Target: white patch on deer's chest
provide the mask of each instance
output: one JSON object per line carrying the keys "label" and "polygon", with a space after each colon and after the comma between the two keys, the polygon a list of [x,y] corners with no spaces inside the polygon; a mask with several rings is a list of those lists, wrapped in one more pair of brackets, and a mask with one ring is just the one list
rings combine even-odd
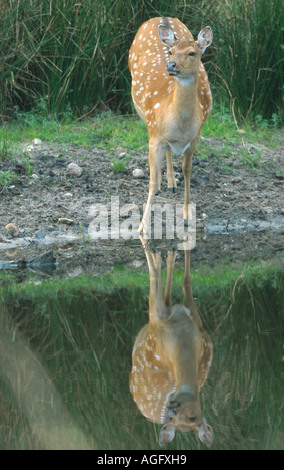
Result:
{"label": "white patch on deer's chest", "polygon": [[191,146],[193,141],[197,138],[198,134],[199,124],[199,120],[197,116],[193,116],[190,110],[179,110],[178,114],[166,123],[165,139],[171,150],[175,155],[182,155]]}
{"label": "white patch on deer's chest", "polygon": [[180,141],[173,141],[169,142],[168,140],[167,144],[168,143],[170,147],[172,152],[176,155],[180,155],[182,154],[190,147],[191,143],[192,142],[188,142],[186,145],[184,142]]}

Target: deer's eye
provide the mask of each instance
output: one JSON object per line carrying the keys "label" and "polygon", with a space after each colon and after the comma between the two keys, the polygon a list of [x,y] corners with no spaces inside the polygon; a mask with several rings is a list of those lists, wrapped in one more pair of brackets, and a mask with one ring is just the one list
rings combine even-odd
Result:
{"label": "deer's eye", "polygon": [[196,55],[195,54],[195,52],[191,52],[187,55],[192,56]]}

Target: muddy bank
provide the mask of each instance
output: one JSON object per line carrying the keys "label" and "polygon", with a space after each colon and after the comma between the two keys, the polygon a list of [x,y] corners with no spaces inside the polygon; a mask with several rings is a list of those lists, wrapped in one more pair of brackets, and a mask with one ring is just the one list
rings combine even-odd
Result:
{"label": "muddy bank", "polygon": [[[12,162],[5,161],[0,164],[0,171],[16,174],[12,182],[0,186],[0,260],[9,262],[31,258],[52,249],[57,260],[59,269],[81,271],[94,274],[110,269],[116,263],[134,263],[144,256],[138,239],[130,240],[90,240],[89,228],[94,216],[91,208],[96,204],[103,204],[110,210],[112,196],[119,198],[120,208],[125,204],[135,205],[142,212],[147,195],[149,179],[148,157],[146,153],[130,153],[128,162],[123,171],[116,172],[112,164],[113,158],[122,159],[126,156],[121,154],[109,156],[107,151],[98,148],[88,149],[42,142],[29,148],[29,164],[21,162],[20,155]],[[283,163],[284,143],[280,141],[278,149],[272,149],[261,144],[256,148],[251,148],[252,156],[254,151],[261,152],[261,159],[256,169],[248,168],[239,157],[241,149],[236,146],[220,157],[220,148],[223,144],[212,139],[203,139],[202,143],[208,150],[208,158],[204,159],[204,153],[194,157],[191,185],[192,202],[196,203],[196,214],[198,222],[197,242],[191,258],[197,262],[212,264],[227,260],[233,262],[256,258],[267,260],[280,257],[284,247]],[[167,190],[164,167],[162,191],[155,201],[162,205],[166,202],[183,203],[183,180],[180,157],[175,157],[174,166],[178,183],[178,194],[173,194]],[[78,164],[82,170],[81,176],[69,174],[67,170],[70,161]],[[136,168],[143,170],[144,176],[136,179],[131,175]],[[125,213],[119,220],[125,220]]]}

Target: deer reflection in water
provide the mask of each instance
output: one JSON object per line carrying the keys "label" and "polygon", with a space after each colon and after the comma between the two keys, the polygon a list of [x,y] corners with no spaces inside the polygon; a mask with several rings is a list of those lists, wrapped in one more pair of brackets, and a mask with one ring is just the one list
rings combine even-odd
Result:
{"label": "deer reflection in water", "polygon": [[190,250],[185,250],[185,264],[183,286],[184,300],[183,304],[172,305],[171,298],[172,280],[176,256],[176,251],[169,251],[167,255],[167,273],[165,289],[163,294],[161,275],[161,252],[151,251],[150,244],[142,240],[149,268],[150,282],[149,311],[149,322],[140,331],[134,344],[132,356],[132,369],[130,375],[130,390],[139,410],[145,417],[154,422],[164,424],[160,431],[159,442],[161,446],[172,441],[176,431],[187,432],[197,428],[200,440],[209,447],[213,443],[213,430],[207,423],[201,412],[199,396],[199,392],[205,381],[211,365],[213,348],[209,337],[204,330],[196,305],[193,298],[190,274]]}

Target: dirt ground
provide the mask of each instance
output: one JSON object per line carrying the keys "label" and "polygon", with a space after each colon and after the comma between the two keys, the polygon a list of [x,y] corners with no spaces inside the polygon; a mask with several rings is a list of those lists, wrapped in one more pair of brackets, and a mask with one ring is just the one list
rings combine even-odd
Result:
{"label": "dirt ground", "polygon": [[[98,148],[88,149],[42,142],[29,148],[30,160],[28,165],[21,160],[0,162],[0,171],[17,173],[17,178],[10,183],[0,187],[0,263],[4,264],[30,258],[52,249],[58,264],[58,269],[75,276],[83,272],[98,274],[118,263],[125,263],[135,267],[143,262],[144,256],[139,239],[127,240],[89,240],[88,229],[93,218],[90,208],[95,204],[101,203],[110,207],[111,196],[119,197],[120,207],[124,204],[135,204],[142,209],[147,197],[149,179],[148,154],[131,152],[129,161],[123,172],[116,172],[112,166],[113,157],[108,156],[107,151]],[[199,263],[221,263],[228,259],[233,263],[253,258],[260,258],[264,260],[279,260],[284,249],[284,213],[283,194],[284,184],[283,169],[284,139],[280,137],[277,149],[265,146],[262,142],[249,148],[251,152],[257,151],[261,153],[260,165],[255,169],[248,168],[239,156],[242,147],[234,146],[230,152],[224,147],[224,160],[219,156],[223,143],[212,138],[202,140],[208,152],[208,159],[202,159],[198,154],[194,156],[191,184],[191,197],[196,206],[198,225],[196,248],[192,252],[192,258]],[[154,201],[161,204],[168,202],[183,202],[184,183],[181,169],[182,157],[174,157],[174,166],[178,183],[178,192],[174,195],[167,189],[164,165],[162,191]],[[78,164],[82,170],[82,176],[68,175],[67,168],[70,162]],[[137,179],[132,176],[133,169],[143,169],[144,177]],[[117,159],[126,156],[119,153]]]}

